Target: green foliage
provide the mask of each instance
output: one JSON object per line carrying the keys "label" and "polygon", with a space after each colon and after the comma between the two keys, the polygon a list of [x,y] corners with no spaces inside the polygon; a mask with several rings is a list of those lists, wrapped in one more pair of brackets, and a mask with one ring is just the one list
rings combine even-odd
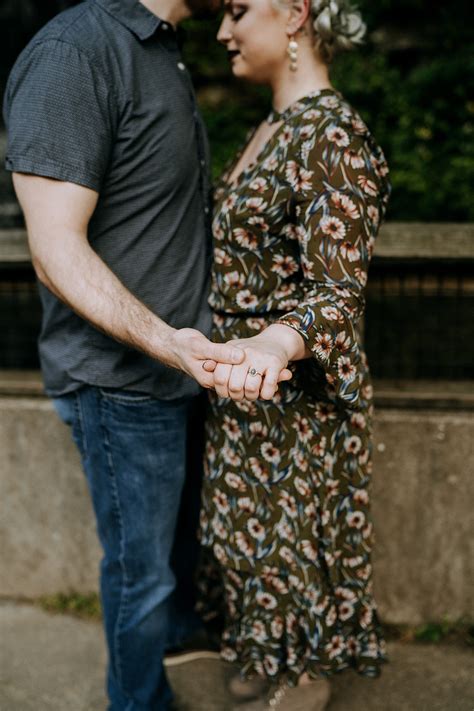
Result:
{"label": "green foliage", "polygon": [[102,618],[101,607],[99,598],[96,593],[85,594],[75,593],[59,593],[55,595],[42,597],[38,602],[41,607],[48,612],[68,614],[83,618],[97,620]]}
{"label": "green foliage", "polygon": [[[459,0],[455,9],[427,0],[361,0],[358,4],[368,25],[368,40],[363,49],[337,57],[332,68],[332,82],[360,112],[384,150],[390,165],[393,191],[388,218],[395,220],[447,221],[474,221],[474,201],[471,194],[474,181],[474,45],[470,2]],[[216,175],[243,140],[249,128],[263,119],[271,106],[268,92],[254,86],[236,82],[230,74],[225,53],[215,40],[219,21],[205,23],[193,21],[188,24],[185,54],[197,87],[198,96],[209,131]]]}

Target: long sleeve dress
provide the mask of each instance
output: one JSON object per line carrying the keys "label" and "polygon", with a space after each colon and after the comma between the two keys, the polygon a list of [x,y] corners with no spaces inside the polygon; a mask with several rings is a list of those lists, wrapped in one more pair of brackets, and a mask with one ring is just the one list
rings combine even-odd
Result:
{"label": "long sleeve dress", "polygon": [[335,90],[319,90],[299,100],[282,114],[270,114],[268,121],[284,121],[263,148],[256,163],[242,173],[231,187],[227,182],[232,165],[217,186],[213,232],[215,243],[211,305],[214,311],[214,340],[221,342],[254,335],[271,323],[286,324],[302,335],[313,357],[292,364],[293,380],[282,384],[273,401],[237,402],[211,395],[201,519],[201,543],[217,562],[223,583],[226,618],[222,654],[229,661],[238,660],[245,675],[260,674],[276,680],[284,675],[294,685],[302,673],[327,676],[348,667],[368,676],[377,676],[386,654],[372,591],[371,551],[375,542],[370,514],[372,387],[360,332],[369,260],[390,193],[385,158],[360,117]]}

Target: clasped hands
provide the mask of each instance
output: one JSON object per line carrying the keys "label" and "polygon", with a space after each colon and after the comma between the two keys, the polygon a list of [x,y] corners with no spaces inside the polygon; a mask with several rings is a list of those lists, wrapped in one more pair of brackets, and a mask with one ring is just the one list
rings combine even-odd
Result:
{"label": "clasped hands", "polygon": [[291,379],[292,373],[287,367],[289,359],[289,355],[284,346],[271,337],[261,334],[247,339],[236,339],[230,342],[233,346],[242,350],[245,355],[241,363],[232,365],[208,360],[203,362],[202,368],[213,376],[212,385],[206,387],[213,387],[218,395],[223,398],[230,398],[236,401],[264,399],[271,400],[277,392],[279,383]]}
{"label": "clasped hands", "polygon": [[308,357],[304,339],[297,331],[287,325],[274,323],[270,325],[258,334],[247,339],[236,339],[223,344],[213,343],[197,330],[187,328],[177,330],[173,329],[168,344],[168,364],[180,369],[192,377],[205,388],[214,389],[219,396],[239,401],[244,399],[251,400],[262,399],[269,400],[273,398],[278,389],[278,383],[292,379],[292,374],[288,367],[288,362]]}

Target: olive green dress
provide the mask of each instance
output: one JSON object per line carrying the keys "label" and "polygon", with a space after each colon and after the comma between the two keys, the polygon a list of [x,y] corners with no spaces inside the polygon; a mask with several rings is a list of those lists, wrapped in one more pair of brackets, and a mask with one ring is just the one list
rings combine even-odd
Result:
{"label": "olive green dress", "polygon": [[[312,358],[292,364],[293,380],[283,384],[273,401],[235,402],[212,395],[208,421],[201,526],[201,543],[218,564],[223,585],[226,617],[222,653],[225,659],[238,662],[245,675],[265,675],[274,681],[284,676],[294,685],[302,673],[327,676],[348,667],[368,676],[377,676],[386,655],[372,592],[371,552],[375,541],[370,513],[372,386],[359,331],[364,310],[364,290],[370,258],[389,195],[386,160],[359,116],[335,90],[322,90],[304,97],[281,114],[271,114],[268,121],[284,121],[259,154],[256,164],[243,172],[231,187],[226,182],[233,166],[224,174],[217,188],[213,231],[215,243],[211,304],[215,313],[213,339],[220,342],[253,335],[272,322],[284,323],[301,333],[312,353]],[[201,578],[205,600],[212,601],[212,581],[205,568]]]}

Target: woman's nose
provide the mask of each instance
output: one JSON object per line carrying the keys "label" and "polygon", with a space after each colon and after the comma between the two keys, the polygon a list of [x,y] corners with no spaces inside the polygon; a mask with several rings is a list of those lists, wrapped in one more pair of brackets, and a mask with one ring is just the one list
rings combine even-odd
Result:
{"label": "woman's nose", "polygon": [[217,40],[223,44],[227,44],[231,40],[232,36],[231,27],[232,29],[232,21],[229,15],[225,15],[222,21],[217,34]]}

